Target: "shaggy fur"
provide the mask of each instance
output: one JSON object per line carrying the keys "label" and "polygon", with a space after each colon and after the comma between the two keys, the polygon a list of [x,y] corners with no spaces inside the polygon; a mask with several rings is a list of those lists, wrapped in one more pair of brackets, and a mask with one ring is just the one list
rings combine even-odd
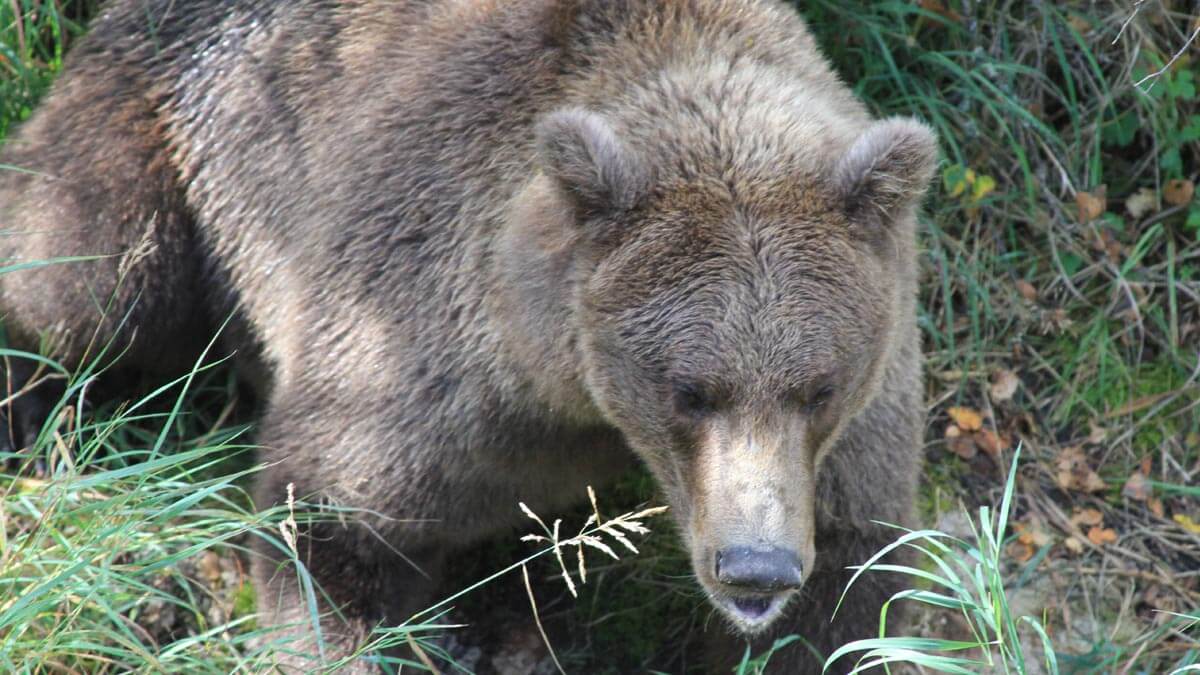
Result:
{"label": "shaggy fur", "polygon": [[[768,544],[798,550],[807,582],[759,641],[798,630],[821,651],[876,632],[877,608],[893,589],[880,585],[857,587],[833,624],[828,620],[848,572],[893,535],[871,521],[910,521],[923,415],[915,308],[914,210],[933,169],[935,145],[927,129],[906,119],[875,122],[830,69],[794,11],[770,0],[540,0],[532,2],[319,0],[114,0],[75,49],[46,103],[5,147],[0,162],[32,170],[0,173],[0,255],[21,260],[99,254],[110,257],[3,276],[0,294],[8,328],[27,346],[48,331],[69,364],[86,359],[93,336],[117,340],[126,372],[165,373],[189,363],[221,318],[235,316],[234,339],[268,402],[257,435],[270,465],[256,488],[260,506],[282,501],[286,489],[375,513],[306,533],[300,554],[343,613],[324,628],[332,650],[351,649],[377,622],[400,622],[430,601],[444,556],[515,524],[517,501],[553,513],[640,457],[656,476],[689,545],[699,582],[740,629],[761,630],[728,613],[729,592],[712,577],[713,555],[720,546]],[[298,622],[297,636],[310,641],[296,580],[265,551],[254,569],[267,622]],[[781,673],[819,670],[802,646],[774,660]],[[714,660],[741,652],[737,636],[714,621]]]}

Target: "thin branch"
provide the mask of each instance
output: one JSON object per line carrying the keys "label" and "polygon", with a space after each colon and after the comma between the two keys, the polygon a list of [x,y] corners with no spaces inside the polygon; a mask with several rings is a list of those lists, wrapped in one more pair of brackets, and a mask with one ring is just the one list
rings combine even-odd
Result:
{"label": "thin branch", "polygon": [[[1148,80],[1156,79],[1169,70],[1173,65],[1187,50],[1200,34],[1200,22],[1198,22],[1195,28],[1185,43],[1161,69],[1144,77],[1133,85],[1141,90],[1141,85]],[[1148,87],[1143,93],[1148,93],[1149,89]]]}

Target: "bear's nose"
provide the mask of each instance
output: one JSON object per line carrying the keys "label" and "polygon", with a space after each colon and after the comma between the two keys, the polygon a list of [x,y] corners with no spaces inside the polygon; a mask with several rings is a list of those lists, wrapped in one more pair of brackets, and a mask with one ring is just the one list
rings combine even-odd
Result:
{"label": "bear's nose", "polygon": [[780,591],[800,588],[803,581],[803,572],[801,560],[794,551],[780,548],[761,550],[745,546],[735,546],[719,550],[716,556],[716,576],[719,582],[727,585],[755,591]]}

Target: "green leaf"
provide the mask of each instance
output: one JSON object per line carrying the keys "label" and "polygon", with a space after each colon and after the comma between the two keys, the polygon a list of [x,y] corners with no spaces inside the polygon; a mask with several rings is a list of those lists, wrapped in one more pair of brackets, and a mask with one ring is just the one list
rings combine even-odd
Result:
{"label": "green leaf", "polygon": [[1173,176],[1177,176],[1182,175],[1182,162],[1179,145],[1177,144],[1172,144],[1163,151],[1159,160],[1161,169],[1166,173]]}
{"label": "green leaf", "polygon": [[1193,72],[1189,70],[1182,70],[1175,74],[1171,83],[1171,92],[1174,97],[1185,100],[1192,100],[1196,98],[1196,91]]}
{"label": "green leaf", "polygon": [[950,197],[957,197],[963,194],[969,186],[970,182],[968,178],[968,169],[960,164],[953,164],[945,168],[943,172],[943,183],[945,191]]}
{"label": "green leaf", "polygon": [[1189,119],[1189,123],[1181,130],[1178,136],[1179,141],[1184,143],[1200,141],[1200,115],[1192,115]]}
{"label": "green leaf", "polygon": [[1060,259],[1064,270],[1068,276],[1072,276],[1083,266],[1083,261],[1079,256],[1069,252],[1061,254]]}
{"label": "green leaf", "polygon": [[1200,235],[1200,204],[1196,204],[1190,209],[1184,225],[1185,229],[1190,230]]}
{"label": "green leaf", "polygon": [[1132,110],[1125,110],[1115,117],[1105,121],[1102,128],[1102,139],[1105,145],[1121,148],[1126,147],[1133,142],[1139,129],[1139,122],[1136,112]]}

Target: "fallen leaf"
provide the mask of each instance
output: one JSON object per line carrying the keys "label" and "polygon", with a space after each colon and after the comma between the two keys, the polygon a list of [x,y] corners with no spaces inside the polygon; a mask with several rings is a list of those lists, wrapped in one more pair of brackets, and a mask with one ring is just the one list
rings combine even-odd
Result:
{"label": "fallen leaf", "polygon": [[1126,249],[1124,245],[1117,241],[1115,237],[1106,230],[1106,253],[1111,260],[1115,262],[1119,262]]}
{"label": "fallen leaf", "polygon": [[1103,521],[1103,515],[1099,510],[1092,508],[1085,508],[1076,511],[1070,518],[1070,522],[1076,526],[1099,526]]}
{"label": "fallen leaf", "polygon": [[1091,493],[1100,491],[1106,488],[1106,484],[1095,471],[1091,469],[1084,454],[1079,446],[1069,446],[1061,450],[1057,462],[1056,482],[1061,489],[1079,491]]}
{"label": "fallen leaf", "polygon": [[1172,519],[1190,533],[1200,535],[1200,523],[1196,523],[1192,518],[1184,514],[1175,514]]}
{"label": "fallen leaf", "polygon": [[1073,554],[1077,555],[1082,553],[1084,547],[1082,541],[1078,538],[1073,536],[1064,540],[1064,546]]}
{"label": "fallen leaf", "polygon": [[1071,14],[1067,20],[1068,25],[1076,32],[1081,35],[1084,35],[1091,30],[1091,23],[1085,18],[1078,14]]}
{"label": "fallen leaf", "polygon": [[1018,280],[1014,283],[1019,294],[1026,300],[1032,302],[1036,301],[1038,296],[1037,289],[1029,282],[1025,280]]}
{"label": "fallen leaf", "polygon": [[1107,228],[1098,228],[1096,237],[1092,243],[1092,248],[1105,254],[1110,260],[1117,262],[1120,260],[1125,248],[1116,238],[1114,234]]}
{"label": "fallen leaf", "polygon": [[1163,518],[1165,514],[1164,506],[1162,500],[1158,498],[1150,498],[1147,503],[1149,509],[1157,518]]}
{"label": "fallen leaf", "polygon": [[1183,179],[1176,179],[1168,182],[1164,188],[1163,195],[1165,201],[1172,206],[1182,206],[1191,202],[1195,192],[1195,186],[1192,181]]}
{"label": "fallen leaf", "polygon": [[1145,455],[1142,459],[1140,463],[1140,470],[1142,474],[1149,475],[1152,469],[1152,457],[1149,455]]}
{"label": "fallen leaf", "polygon": [[970,459],[974,457],[976,453],[975,445],[972,439],[964,434],[963,430],[953,423],[947,425],[944,431],[944,437],[947,442],[947,449],[952,453],[964,459]]}
{"label": "fallen leaf", "polygon": [[1108,544],[1115,543],[1118,539],[1117,533],[1111,528],[1092,527],[1088,530],[1087,539],[1097,546],[1102,546]]}
{"label": "fallen leaf", "polygon": [[1017,541],[1010,544],[1007,549],[1009,556],[1017,562],[1023,564],[1029,561],[1033,556],[1035,552],[1035,548],[1028,543]]}
{"label": "fallen leaf", "polygon": [[1001,369],[994,372],[993,377],[989,392],[991,400],[1001,402],[1008,401],[1012,399],[1020,383],[1019,379],[1015,372],[1007,369]]}
{"label": "fallen leaf", "polygon": [[1087,442],[1094,445],[1102,444],[1107,436],[1107,429],[1098,425],[1093,421],[1089,423],[1089,434],[1087,438]]}
{"label": "fallen leaf", "polygon": [[993,457],[998,457],[1002,451],[1008,447],[1008,444],[1003,441],[994,431],[987,429],[983,429],[973,434],[973,439],[976,445],[986,453]]}
{"label": "fallen leaf", "polygon": [[1042,329],[1048,334],[1062,333],[1073,324],[1065,309],[1061,308],[1055,308],[1044,313],[1042,319]]}
{"label": "fallen leaf", "polygon": [[1134,471],[1126,481],[1121,493],[1124,496],[1130,499],[1138,501],[1145,501],[1149,498],[1151,491],[1150,485],[1144,474],[1140,471]]}
{"label": "fallen leaf", "polygon": [[1087,469],[1081,481],[1081,485],[1080,490],[1089,493],[1093,493],[1103,491],[1107,486],[1103,479],[1093,470]]}
{"label": "fallen leaf", "polygon": [[1100,217],[1106,211],[1106,185],[1100,185],[1094,192],[1080,191],[1076,193],[1076,202],[1078,213],[1078,220],[1082,223],[1087,223]]}
{"label": "fallen leaf", "polygon": [[962,407],[950,407],[947,412],[954,422],[964,431],[977,431],[982,428],[982,417],[980,413],[970,408]]}
{"label": "fallen leaf", "polygon": [[1156,192],[1150,188],[1142,188],[1126,199],[1125,206],[1128,213],[1134,220],[1139,220],[1157,209],[1158,203]]}
{"label": "fallen leaf", "polygon": [[1023,523],[1015,523],[1014,528],[1019,532],[1018,541],[1025,544],[1038,548],[1053,543],[1054,539],[1053,537],[1040,522],[1035,521],[1027,525]]}

